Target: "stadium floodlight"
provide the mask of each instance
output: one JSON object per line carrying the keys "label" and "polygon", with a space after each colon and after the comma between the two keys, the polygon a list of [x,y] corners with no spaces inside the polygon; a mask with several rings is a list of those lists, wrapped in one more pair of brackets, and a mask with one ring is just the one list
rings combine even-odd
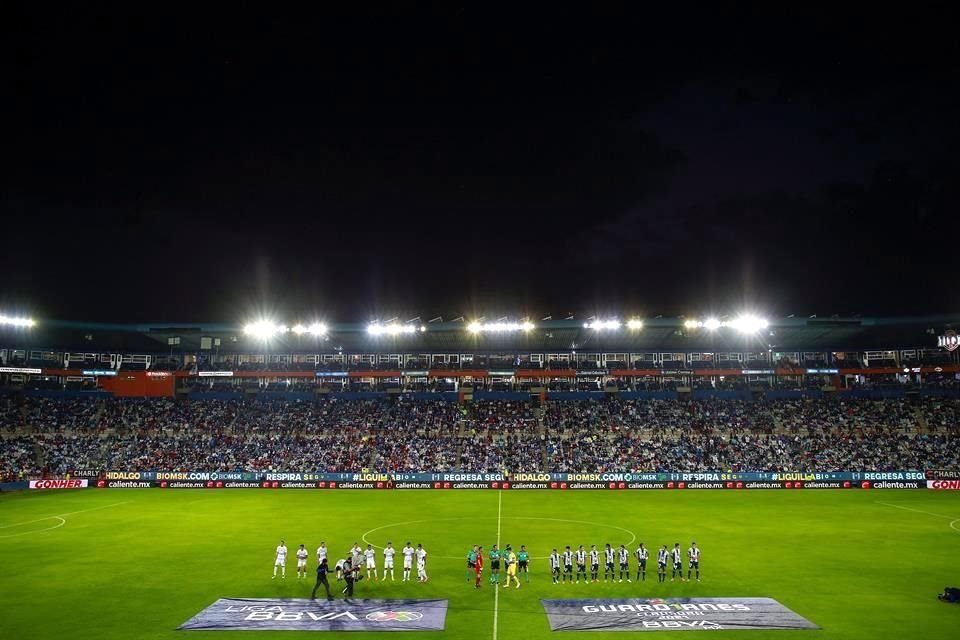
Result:
{"label": "stadium floodlight", "polygon": [[375,336],[386,335],[395,336],[403,334],[411,334],[419,330],[416,326],[408,324],[401,325],[396,323],[382,324],[374,322],[368,325],[367,330],[368,334]]}
{"label": "stadium floodlight", "polygon": [[290,329],[282,324],[267,320],[261,320],[256,322],[250,323],[244,326],[243,331],[246,335],[262,340],[269,340],[277,335],[288,332]]}
{"label": "stadium floodlight", "polygon": [[469,323],[466,329],[473,334],[477,334],[486,332],[495,333],[508,333],[521,331],[528,332],[534,329],[535,325],[531,322],[527,321],[521,322],[509,322],[501,321],[489,323],[483,323],[476,321]]}
{"label": "stadium floodlight", "polygon": [[600,331],[601,330],[618,330],[621,326],[620,320],[611,319],[609,320],[595,320],[591,322],[584,323],[584,328]]}
{"label": "stadium floodlight", "polygon": [[695,319],[689,319],[684,322],[684,327],[687,329],[696,329],[701,327],[705,324]]}
{"label": "stadium floodlight", "polygon": [[13,317],[5,315],[0,315],[0,325],[24,328],[30,328],[35,326],[37,322],[33,319],[28,317]]}
{"label": "stadium floodlight", "polygon": [[724,324],[718,319],[713,317],[705,320],[702,324],[702,326],[710,331],[714,331],[720,328]]}
{"label": "stadium floodlight", "polygon": [[316,336],[326,335],[328,331],[327,326],[322,323],[316,322],[309,325],[298,324],[292,327],[292,331],[297,335],[310,334]]}
{"label": "stadium floodlight", "polygon": [[628,329],[633,330],[639,330],[643,328],[644,324],[642,320],[638,319],[629,319],[626,324]]}
{"label": "stadium floodlight", "polygon": [[746,314],[740,316],[733,320],[726,323],[726,325],[744,334],[754,334],[768,327],[769,323],[767,320],[750,314]]}

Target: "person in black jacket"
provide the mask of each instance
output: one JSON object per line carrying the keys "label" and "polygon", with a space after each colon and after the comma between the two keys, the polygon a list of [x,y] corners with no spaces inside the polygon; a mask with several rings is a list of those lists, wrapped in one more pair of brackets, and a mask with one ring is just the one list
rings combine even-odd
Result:
{"label": "person in black jacket", "polygon": [[316,571],[317,575],[316,583],[311,596],[311,600],[316,598],[316,593],[321,584],[322,584],[326,592],[328,602],[334,599],[331,593],[327,577],[329,570],[327,559],[323,558]]}
{"label": "person in black jacket", "polygon": [[342,591],[347,599],[353,596],[354,584],[357,579],[357,574],[360,570],[360,566],[354,568],[352,558],[348,557],[345,559],[342,571],[343,578],[346,583],[346,585]]}

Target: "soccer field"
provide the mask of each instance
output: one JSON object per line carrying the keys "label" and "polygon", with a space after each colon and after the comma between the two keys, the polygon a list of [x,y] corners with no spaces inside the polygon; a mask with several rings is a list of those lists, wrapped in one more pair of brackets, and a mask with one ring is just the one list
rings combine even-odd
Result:
{"label": "soccer field", "polygon": [[[960,583],[960,503],[952,492],[858,490],[818,491],[421,491],[163,490],[149,489],[0,494],[0,556],[2,560],[0,638],[46,638],[93,639],[167,638],[208,635],[202,631],[175,631],[178,626],[220,597],[308,598],[313,585],[316,547],[324,540],[336,558],[353,544],[422,543],[429,553],[427,582],[387,583],[359,582],[357,598],[447,598],[449,605],[444,632],[407,632],[404,637],[538,639],[557,633],[598,639],[623,637],[623,632],[550,632],[541,598],[771,597],[823,628],[809,631],[725,631],[724,637],[755,639],[807,636],[835,639],[859,638],[956,637],[960,622],[960,607],[940,603],[934,596],[946,585]],[[546,559],[552,547],[609,543],[634,548],[641,541],[652,551],[646,582],[552,585]],[[481,591],[465,581],[464,556],[472,543],[488,548],[499,539],[501,546],[525,544],[533,556],[531,580],[519,590],[495,590],[485,577]],[[692,539],[702,548],[703,583],[656,583],[655,549],[678,542],[685,551]],[[290,550],[286,579],[272,581],[273,550],[283,537]],[[308,580],[298,582],[293,554],[301,542],[311,551]],[[317,637],[317,632],[233,632],[212,635],[263,638]],[[382,637],[385,633],[329,632],[320,637]]]}

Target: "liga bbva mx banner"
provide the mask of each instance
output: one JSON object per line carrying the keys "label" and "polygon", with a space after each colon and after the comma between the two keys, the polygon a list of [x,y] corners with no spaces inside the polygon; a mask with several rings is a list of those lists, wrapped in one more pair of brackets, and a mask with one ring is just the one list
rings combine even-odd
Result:
{"label": "liga bbva mx banner", "polygon": [[770,598],[676,598],[637,599],[569,600],[541,600],[547,614],[551,631],[659,631],[789,629],[818,629],[818,626]]}
{"label": "liga bbva mx banner", "polygon": [[333,601],[298,599],[221,598],[181,625],[178,630],[255,630],[338,631],[387,631],[444,630],[448,600],[382,599],[349,599]]}

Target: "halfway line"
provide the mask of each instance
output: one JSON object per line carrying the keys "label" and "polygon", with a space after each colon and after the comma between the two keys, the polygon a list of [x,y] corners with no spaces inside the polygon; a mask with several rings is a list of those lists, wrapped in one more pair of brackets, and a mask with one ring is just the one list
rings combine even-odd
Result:
{"label": "halfway line", "polygon": [[[498,620],[499,598],[499,581],[497,581],[495,585],[495,598],[493,622],[493,629],[492,636],[493,640],[497,640],[498,632]],[[498,504],[497,527],[497,547],[500,548],[501,538],[501,530],[502,498],[502,490],[498,490]]]}

